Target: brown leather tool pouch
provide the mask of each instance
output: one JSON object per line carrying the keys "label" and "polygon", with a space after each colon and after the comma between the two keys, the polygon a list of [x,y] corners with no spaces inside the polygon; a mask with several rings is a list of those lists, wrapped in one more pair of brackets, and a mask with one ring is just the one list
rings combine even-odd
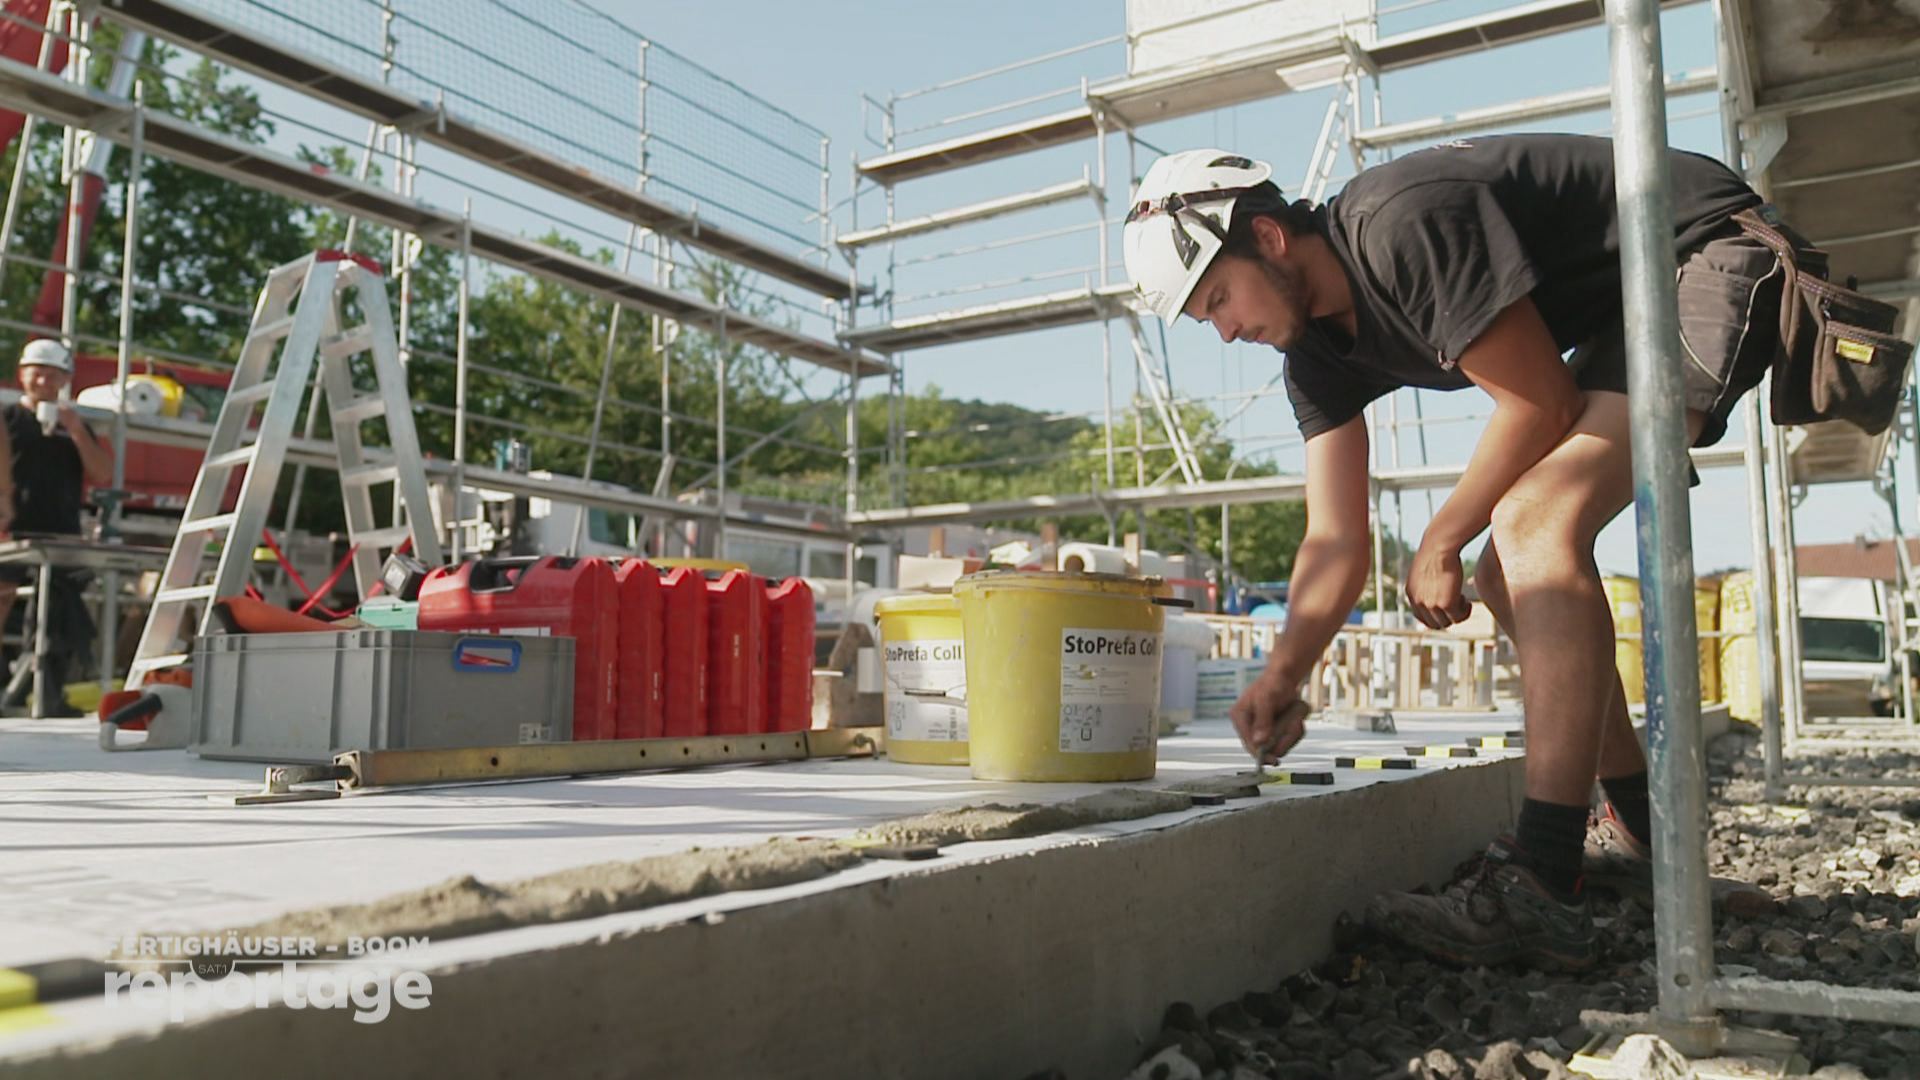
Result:
{"label": "brown leather tool pouch", "polygon": [[1799,425],[1842,419],[1875,436],[1890,427],[1902,398],[1914,346],[1893,333],[1899,313],[1897,307],[1827,281],[1827,256],[1823,251],[1788,239],[1771,207],[1763,206],[1733,216],[1742,230],[1777,253],[1785,277],[1780,310],[1780,346],[1773,365],[1772,418],[1776,425]]}

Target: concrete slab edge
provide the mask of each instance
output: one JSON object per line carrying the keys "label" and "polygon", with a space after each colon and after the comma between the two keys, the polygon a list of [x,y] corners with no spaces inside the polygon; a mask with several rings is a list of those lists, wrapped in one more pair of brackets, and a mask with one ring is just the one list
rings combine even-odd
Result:
{"label": "concrete slab edge", "polygon": [[434,971],[431,1007],[357,1025],[345,1011],[252,1010],[8,1063],[9,1076],[29,1080],[136,1071],[150,1079],[260,1073],[335,1078],[346,1065],[360,1078],[478,1075],[721,1077],[1017,1078],[1054,1065],[1076,1080],[1123,1076],[1172,999],[1209,1006],[1255,987],[1270,987],[1328,952],[1333,919],[1382,889],[1435,882],[1512,821],[1523,793],[1523,761],[1517,758],[1302,799],[1273,799],[1239,812],[1211,814],[1165,829],[897,875],[729,913],[723,920],[672,925]]}

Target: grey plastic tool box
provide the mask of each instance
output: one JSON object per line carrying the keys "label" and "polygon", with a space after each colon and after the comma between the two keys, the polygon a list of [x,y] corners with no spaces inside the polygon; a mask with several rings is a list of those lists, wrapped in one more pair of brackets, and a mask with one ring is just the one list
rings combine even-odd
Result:
{"label": "grey plastic tool box", "polygon": [[481,747],[571,741],[575,644],[573,638],[477,635],[442,632],[364,629],[338,632],[208,635],[197,638],[194,651],[193,734],[189,750],[202,757],[293,764],[330,762],[334,754],[350,750]]}

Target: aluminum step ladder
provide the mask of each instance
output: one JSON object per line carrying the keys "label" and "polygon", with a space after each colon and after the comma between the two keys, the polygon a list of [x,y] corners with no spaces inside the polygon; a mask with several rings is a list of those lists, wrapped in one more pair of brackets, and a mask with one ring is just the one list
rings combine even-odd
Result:
{"label": "aluminum step ladder", "polygon": [[[386,284],[378,265],[365,257],[322,250],[272,270],[258,300],[250,328],[152,604],[126,684],[135,689],[153,671],[183,664],[190,656],[181,634],[188,609],[198,606],[197,634],[207,631],[215,599],[241,593],[248,582],[255,546],[262,534],[316,360],[321,372],[314,390],[327,398],[356,580],[363,597],[379,578],[383,551],[411,541],[415,556],[434,566],[442,561],[419,444],[399,357]],[[372,486],[393,482],[405,520],[387,528],[375,527]],[[389,451],[369,452],[360,425],[377,418],[386,421]],[[377,390],[356,389],[352,360],[368,353]],[[223,513],[222,506],[236,470],[245,470],[233,511]],[[210,578],[204,567],[210,546],[218,549]],[[348,299],[362,322],[347,325]]]}

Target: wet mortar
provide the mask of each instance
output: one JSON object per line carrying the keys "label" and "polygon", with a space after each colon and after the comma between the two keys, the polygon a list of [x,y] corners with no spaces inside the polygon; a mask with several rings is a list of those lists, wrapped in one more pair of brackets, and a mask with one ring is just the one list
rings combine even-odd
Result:
{"label": "wet mortar", "polygon": [[[850,841],[779,837],[757,845],[707,849],[581,867],[532,878],[489,883],[468,875],[368,902],[292,912],[233,931],[238,938],[310,938],[319,944],[343,945],[351,938],[425,937],[444,940],[526,926],[593,918],[734,891],[768,889],[822,878],[858,863],[865,848],[939,846],[971,841],[1015,839],[1187,810],[1194,805],[1193,795],[1163,790],[1115,788],[1056,804],[985,804],[935,812],[876,825]],[[169,956],[129,965],[152,970]],[[178,933],[154,935],[177,939]]]}
{"label": "wet mortar", "polygon": [[[1334,928],[1335,953],[1276,986],[1251,988],[1237,1001],[1168,1004],[1158,1036],[1144,1046],[1131,1080],[1371,1080],[1382,1077],[1512,1080],[1572,1077],[1566,1063],[1588,1040],[1601,1014],[1645,1013],[1655,1006],[1653,918],[1635,903],[1595,892],[1603,955],[1594,970],[1574,977],[1509,968],[1460,970],[1425,959],[1344,917]],[[1766,893],[1715,889],[1714,955],[1723,973],[1920,992],[1920,791],[1792,787],[1778,806],[1765,802],[1758,738],[1744,726],[1709,746],[1710,869],[1714,876],[1752,883]],[[1795,1035],[1816,1076],[1831,1080],[1920,1080],[1920,1029],[1736,1012],[1730,1022]],[[1856,751],[1795,758],[1790,771],[1856,776],[1914,777],[1918,754]],[[1082,1080],[1043,1070],[1027,1080]]]}

